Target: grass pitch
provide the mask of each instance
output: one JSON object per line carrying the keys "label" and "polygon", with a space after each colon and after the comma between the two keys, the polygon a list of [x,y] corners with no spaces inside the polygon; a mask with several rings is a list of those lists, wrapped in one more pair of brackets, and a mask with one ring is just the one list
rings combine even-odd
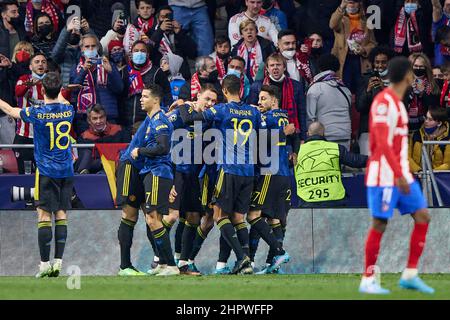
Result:
{"label": "grass pitch", "polygon": [[438,274],[422,275],[423,280],[436,289],[435,295],[427,295],[412,291],[399,289],[397,285],[400,274],[386,274],[382,276],[382,285],[391,290],[391,294],[386,296],[371,296],[359,294],[357,290],[360,282],[360,275],[295,275],[231,276],[203,276],[199,277],[181,276],[165,278],[148,276],[140,277],[119,277],[87,276],[81,277],[81,289],[68,290],[67,283],[71,281],[66,277],[37,279],[30,277],[0,277],[0,299],[132,299],[169,299],[173,300],[184,299],[191,300],[204,299],[208,300],[213,299],[249,299],[253,300],[300,299],[450,299],[450,274]]}

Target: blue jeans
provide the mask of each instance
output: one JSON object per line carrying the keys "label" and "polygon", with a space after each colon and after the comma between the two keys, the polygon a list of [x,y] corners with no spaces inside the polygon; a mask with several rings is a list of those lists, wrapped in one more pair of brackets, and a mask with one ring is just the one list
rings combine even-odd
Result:
{"label": "blue jeans", "polygon": [[213,50],[214,39],[212,29],[209,18],[207,8],[206,6],[191,9],[189,8],[177,6],[171,6],[174,11],[174,19],[182,25],[182,29],[190,32],[195,41],[197,45],[197,56],[206,56],[210,54]]}

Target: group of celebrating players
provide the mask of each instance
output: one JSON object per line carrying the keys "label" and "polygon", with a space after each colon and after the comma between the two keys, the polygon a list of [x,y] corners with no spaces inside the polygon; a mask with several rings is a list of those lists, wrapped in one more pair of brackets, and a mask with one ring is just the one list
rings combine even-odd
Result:
{"label": "group of celebrating players", "polygon": [[[220,231],[219,254],[215,274],[254,274],[254,259],[259,239],[263,239],[270,247],[266,265],[259,273],[279,273],[281,264],[289,262],[290,256],[283,248],[287,214],[290,208],[292,167],[300,146],[293,124],[289,124],[287,111],[280,109],[280,92],[274,86],[262,86],[258,106],[249,105],[240,100],[240,79],[231,74],[222,81],[222,91],[227,103],[215,105],[218,93],[214,87],[204,86],[198,94],[196,101],[180,103],[167,113],[161,109],[162,89],[156,85],[146,86],[142,92],[141,107],[147,114],[128,147],[122,154],[117,172],[118,203],[122,206],[122,217],[118,231],[121,259],[119,275],[130,276],[146,274],[133,267],[130,257],[134,227],[138,219],[139,207],[144,211],[148,237],[154,250],[154,263],[147,273],[159,276],[168,276],[181,274],[200,275],[194,262],[206,237],[215,224]],[[411,238],[408,263],[399,283],[401,287],[428,293],[435,292],[418,277],[417,266],[424,247],[430,218],[425,200],[409,169],[407,148],[408,118],[401,99],[413,80],[412,66],[407,58],[392,59],[389,66],[390,87],[379,94],[371,107],[370,124],[370,157],[366,174],[368,204],[373,216],[373,223],[366,242],[366,266],[359,290],[364,293],[385,294],[390,292],[381,287],[375,267],[383,233],[394,209],[398,208],[402,214],[411,214],[415,222]],[[33,123],[35,135],[35,158],[38,167],[35,196],[38,214],[38,239],[41,261],[37,277],[58,276],[61,271],[62,260],[67,234],[67,217],[73,185],[73,168],[69,133],[75,110],[60,94],[61,80],[58,74],[49,72],[42,82],[46,105],[21,109],[12,107],[0,99],[0,109],[12,117]],[[212,144],[215,161],[193,161],[196,154],[196,139],[200,139],[204,150],[208,149],[201,134],[212,128],[220,131],[223,139]],[[191,146],[190,160],[175,161],[174,149],[179,141],[174,140],[174,130],[183,129]],[[265,139],[276,166],[258,161],[253,161],[256,135],[258,140]],[[52,237],[52,213],[55,214],[55,259],[52,265],[49,260]],[[174,256],[168,233],[178,219]],[[231,270],[226,264],[232,250],[236,256],[236,262]],[[273,134],[278,138],[273,144]],[[246,221],[251,225],[249,232]]]}

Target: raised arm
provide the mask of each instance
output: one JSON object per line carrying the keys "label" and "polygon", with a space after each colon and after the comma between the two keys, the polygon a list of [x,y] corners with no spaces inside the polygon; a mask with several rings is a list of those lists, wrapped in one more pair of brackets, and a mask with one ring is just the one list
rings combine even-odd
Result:
{"label": "raised arm", "polygon": [[442,18],[443,12],[442,6],[439,0],[431,0],[432,5],[433,9],[432,12],[433,22],[437,23]]}
{"label": "raised arm", "polygon": [[15,108],[10,105],[6,102],[0,99],[0,108],[3,112],[11,117],[16,119],[20,119],[20,111],[23,109],[19,108]]}

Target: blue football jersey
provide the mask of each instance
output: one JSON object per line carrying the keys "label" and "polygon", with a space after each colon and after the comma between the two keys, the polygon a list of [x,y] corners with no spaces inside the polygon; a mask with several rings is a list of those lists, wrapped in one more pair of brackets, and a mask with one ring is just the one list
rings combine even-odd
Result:
{"label": "blue football jersey", "polygon": [[46,176],[52,178],[65,178],[74,176],[73,166],[72,151],[70,134],[72,122],[75,113],[73,107],[69,105],[57,103],[46,104],[38,108],[32,107],[25,108],[20,111],[21,121],[33,123],[34,145],[34,153],[35,159],[40,175]]}
{"label": "blue football jersey", "polygon": [[[167,135],[171,138],[173,131],[173,126],[162,110],[153,115],[148,122],[143,143],[140,147],[145,147],[149,148],[154,147],[157,143],[156,138],[161,135]],[[144,168],[140,172],[140,174],[146,174],[150,172],[155,176],[168,179],[173,179],[172,164],[170,151],[168,154],[160,156],[150,157],[145,157]]]}
{"label": "blue football jersey", "polygon": [[144,156],[139,155],[137,159],[132,159],[131,154],[132,150],[137,147],[142,146],[144,141],[145,135],[150,118],[146,117],[139,127],[128,146],[126,150],[122,151],[120,161],[124,161],[129,160],[134,167],[139,170],[139,171],[143,169],[145,160]]}
{"label": "blue football jersey", "polygon": [[[278,110],[270,110],[264,113],[263,117],[265,121],[268,135],[267,136],[268,140],[268,144],[270,148],[268,151],[268,155],[271,160],[269,164],[260,164],[260,167],[268,170],[270,174],[275,175],[288,176],[292,175],[289,168],[289,148],[287,145],[286,137],[281,135],[281,133],[285,126],[289,124],[288,114],[286,110],[276,109]],[[273,135],[272,132],[276,130],[280,132],[279,138],[279,142],[273,144],[270,139]],[[271,155],[276,155],[277,151],[279,156],[275,159],[271,159]],[[274,163],[275,160],[278,163]]]}
{"label": "blue football jersey", "polygon": [[255,172],[254,168],[257,160],[257,142],[256,135],[258,129],[265,128],[265,124],[258,109],[243,102],[237,103],[232,101],[231,103],[221,104],[215,106],[208,109],[203,112],[204,119],[209,123],[213,123],[216,128],[222,132],[222,155],[218,154],[218,170],[223,169],[225,173],[241,176],[254,176]]}

